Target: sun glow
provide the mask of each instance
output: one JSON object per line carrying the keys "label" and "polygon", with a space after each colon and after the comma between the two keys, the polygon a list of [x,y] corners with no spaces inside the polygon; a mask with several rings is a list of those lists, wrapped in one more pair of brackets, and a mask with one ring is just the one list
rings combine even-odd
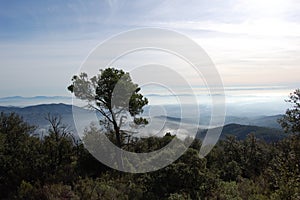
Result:
{"label": "sun glow", "polygon": [[251,15],[251,17],[256,18],[280,18],[284,17],[285,14],[288,9],[292,4],[291,0],[254,0],[248,1],[242,0],[237,4],[236,9],[245,11],[246,13]]}

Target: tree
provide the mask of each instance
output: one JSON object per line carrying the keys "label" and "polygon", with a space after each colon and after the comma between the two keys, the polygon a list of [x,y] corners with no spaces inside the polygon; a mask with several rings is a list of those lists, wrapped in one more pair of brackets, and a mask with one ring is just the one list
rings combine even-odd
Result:
{"label": "tree", "polygon": [[283,129],[287,132],[292,131],[290,132],[296,133],[300,133],[300,89],[296,89],[293,93],[291,93],[288,100],[285,101],[292,104],[292,108],[287,109],[285,115],[280,119],[278,121],[281,125]]}
{"label": "tree", "polygon": [[[129,127],[137,127],[148,123],[146,119],[137,116],[143,112],[143,107],[148,104],[148,100],[139,93],[140,89],[137,84],[133,83],[128,72],[113,68],[108,68],[101,70],[99,74],[89,79],[87,73],[82,73],[78,76],[75,75],[72,79],[72,84],[67,88],[78,98],[86,102],[89,109],[94,109],[104,117],[100,119],[100,124],[106,129],[106,133],[111,133],[114,137],[111,139],[115,140],[117,146],[121,148],[132,140],[134,131],[128,130]],[[122,166],[119,154],[117,164]],[[121,127],[127,127],[126,129]]]}
{"label": "tree", "polygon": [[43,154],[43,167],[46,173],[42,174],[44,179],[50,181],[57,181],[72,182],[74,177],[72,174],[74,173],[74,166],[77,160],[75,156],[74,148],[74,144],[75,140],[72,133],[67,126],[62,123],[62,118],[59,116],[51,116],[49,113],[46,119],[50,124],[48,132],[49,134],[44,137],[42,141],[42,146],[41,151]]}
{"label": "tree", "polygon": [[27,123],[23,121],[21,117],[14,113],[6,114],[2,112],[0,114],[0,182],[0,197],[9,199],[10,195],[15,192],[17,187],[23,179],[29,180],[33,180],[38,170],[38,161],[40,157],[37,150],[39,147],[38,138],[31,136],[36,127],[31,126]]}

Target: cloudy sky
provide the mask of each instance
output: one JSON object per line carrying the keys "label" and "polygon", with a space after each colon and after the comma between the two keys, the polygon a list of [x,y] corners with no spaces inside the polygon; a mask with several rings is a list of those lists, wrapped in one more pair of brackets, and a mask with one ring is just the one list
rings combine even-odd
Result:
{"label": "cloudy sky", "polygon": [[123,1],[114,0],[106,1],[97,1],[71,0],[67,1],[55,0],[36,1],[30,0],[27,1],[1,1],[0,12],[0,97],[20,95],[21,96],[52,95],[69,95],[66,89],[71,77],[78,69],[91,50],[103,41],[115,34],[135,28],[154,27],[166,28],[177,31],[186,35],[198,43],[208,54],[215,64],[223,80],[225,87],[254,87],[271,86],[293,89],[300,86],[300,55],[300,0],[209,0],[179,1],[173,0],[141,1],[137,0]]}

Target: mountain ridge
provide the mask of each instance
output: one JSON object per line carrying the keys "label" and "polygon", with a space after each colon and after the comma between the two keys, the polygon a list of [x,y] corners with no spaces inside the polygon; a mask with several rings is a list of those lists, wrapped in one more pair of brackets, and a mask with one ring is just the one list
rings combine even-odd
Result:
{"label": "mountain ridge", "polygon": [[[227,136],[231,135],[235,136],[239,139],[245,139],[246,135],[253,133],[260,138],[269,141],[275,141],[284,138],[284,135],[282,130],[273,126],[272,123],[276,123],[276,119],[283,115],[275,115],[273,116],[260,116],[251,119],[246,117],[242,118],[231,116],[227,116],[227,123],[224,124],[223,129],[221,136],[221,139],[223,139]],[[62,117],[62,123],[68,125],[74,130],[76,130],[72,111],[72,105],[68,104],[60,103],[52,103],[50,104],[42,104],[34,105],[23,107],[14,107],[0,106],[0,112],[9,113],[14,112],[22,116],[24,120],[30,124],[38,126],[40,130],[44,130],[49,127],[49,123],[46,119],[47,115],[49,114]],[[182,119],[177,117],[160,115],[154,117],[163,121],[165,120],[169,122],[180,123],[192,124],[193,120],[188,118],[186,119]],[[203,134],[208,131],[203,129],[197,134],[199,138],[203,137]],[[250,123],[262,124],[266,125],[268,120],[270,127],[259,126]],[[237,121],[246,123],[247,124],[235,123],[232,121]],[[247,122],[245,121],[250,120]]]}

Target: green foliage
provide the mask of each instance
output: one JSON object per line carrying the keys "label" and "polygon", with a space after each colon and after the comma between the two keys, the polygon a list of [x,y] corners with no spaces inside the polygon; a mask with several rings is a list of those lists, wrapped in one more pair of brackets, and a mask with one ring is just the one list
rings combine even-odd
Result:
{"label": "green foliage", "polygon": [[125,119],[129,120],[127,114],[129,113],[133,118],[131,125],[131,127],[145,125],[148,123],[146,119],[135,116],[143,112],[143,107],[148,104],[148,100],[139,93],[140,89],[137,84],[133,83],[129,74],[121,70],[113,68],[108,68],[99,71],[101,72],[97,75],[89,79],[87,73],[82,73],[78,76],[74,76],[72,79],[72,83],[68,88],[76,97],[87,102],[88,107],[98,111],[104,118],[100,120],[101,124],[107,129],[107,133],[114,131],[115,137],[111,138],[116,144],[120,149],[126,142],[125,138],[131,138],[130,131],[121,128],[125,124]]}
{"label": "green foliage", "polygon": [[224,181],[220,182],[218,194],[218,199],[223,200],[242,200],[242,198],[240,196],[238,186],[236,182],[222,182]]}
{"label": "green foliage", "polygon": [[81,200],[82,199],[126,199],[125,195],[122,195],[122,192],[117,189],[114,181],[112,181],[104,179],[94,179],[96,180],[85,178],[87,179],[82,179],[78,181],[75,185],[74,189],[77,195],[78,194]]}
{"label": "green foliage", "polygon": [[[82,144],[76,143],[71,136],[71,132],[55,117],[49,117],[50,129],[44,138],[37,138],[31,134],[34,128],[27,124],[18,116],[14,114],[6,115],[1,113],[0,118],[0,199],[118,199],[222,199],[250,199],[254,200],[275,199],[299,199],[300,177],[300,135],[291,135],[281,141],[270,144],[259,140],[253,135],[249,135],[245,140],[238,140],[234,137],[229,137],[225,140],[218,143],[206,158],[200,159],[198,153],[202,141],[195,140],[187,150],[177,161],[166,167],[157,171],[143,174],[131,174],[119,172],[106,167],[89,154]],[[147,152],[157,150],[170,143],[171,140],[179,140],[168,132],[164,137],[150,137],[137,140],[127,149],[134,152]],[[86,135],[86,140],[102,140],[92,126]],[[164,154],[167,160],[169,151]],[[186,144],[182,140],[182,145]]]}
{"label": "green foliage", "polygon": [[21,199],[32,199],[32,194],[34,190],[34,187],[29,183],[23,180],[20,185],[19,189],[18,190],[17,197]]}
{"label": "green foliage", "polygon": [[30,136],[34,129],[34,128],[23,121],[21,117],[18,116],[13,113],[8,115],[1,113],[0,116],[0,139],[1,143],[0,152],[0,196],[5,196],[7,195],[6,191],[15,191],[23,179],[27,179],[32,180],[36,174],[35,175],[35,170],[39,171],[39,165],[40,157],[38,150],[40,144],[38,139]]}
{"label": "green foliage", "polygon": [[45,185],[34,193],[35,199],[44,199],[48,200],[59,199],[70,199],[79,200],[79,198],[72,190],[71,186],[62,184],[63,183],[59,183],[57,184]]}
{"label": "green foliage", "polygon": [[35,127],[30,125],[23,121],[23,120],[21,117],[14,113],[9,114],[9,115],[2,112],[0,114],[0,133],[8,135],[8,137],[7,139],[11,138],[15,139],[16,135],[18,134],[19,137],[17,138],[20,138],[20,136],[30,134],[35,130]]}
{"label": "green foliage", "polygon": [[168,200],[190,200],[191,199],[189,195],[188,194],[184,194],[172,193],[174,194],[170,194],[170,197],[169,195]]}
{"label": "green foliage", "polygon": [[237,162],[233,160],[234,161],[229,161],[224,167],[221,174],[220,175],[223,180],[228,181],[237,181],[239,177],[240,177],[242,172],[241,173],[241,168]]}
{"label": "green foliage", "polygon": [[300,133],[300,89],[296,89],[292,94],[291,92],[289,99],[285,101],[291,104],[292,104],[292,108],[287,109],[285,115],[278,121],[281,125],[283,129],[287,132]]}

